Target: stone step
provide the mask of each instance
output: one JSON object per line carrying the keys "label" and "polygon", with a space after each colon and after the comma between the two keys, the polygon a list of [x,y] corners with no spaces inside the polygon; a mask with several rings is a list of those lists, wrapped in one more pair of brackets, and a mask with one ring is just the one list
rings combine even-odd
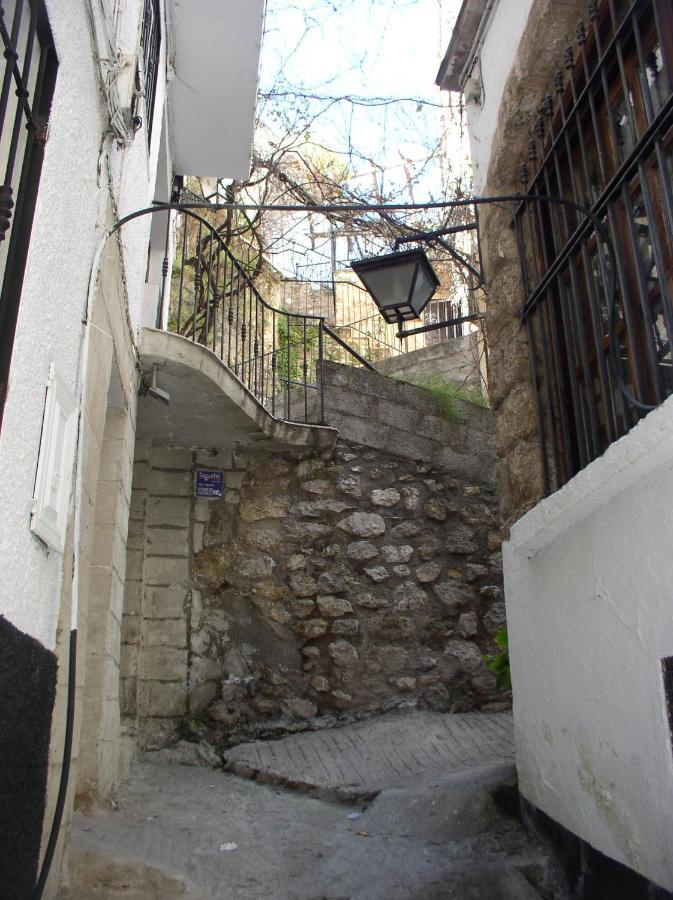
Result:
{"label": "stone step", "polygon": [[248,742],[231,748],[225,753],[225,770],[241,776],[288,787],[327,799],[337,799],[349,802],[372,798],[382,791],[417,784],[424,780],[467,772],[476,778],[485,770],[503,781],[512,778],[514,771],[514,752],[511,713],[490,713],[444,714],[424,711],[405,714],[389,714],[334,728],[316,729],[274,740]]}

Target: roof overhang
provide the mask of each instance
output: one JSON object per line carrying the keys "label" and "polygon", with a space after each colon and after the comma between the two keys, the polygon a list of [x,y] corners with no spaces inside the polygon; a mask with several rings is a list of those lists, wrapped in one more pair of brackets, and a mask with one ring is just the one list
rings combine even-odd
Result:
{"label": "roof overhang", "polygon": [[174,172],[178,174],[224,178],[245,179],[249,174],[260,57],[266,0],[169,0],[169,23],[172,77],[168,86],[169,132]]}
{"label": "roof overhang", "polygon": [[467,73],[461,78],[471,53],[484,16],[488,15],[493,4],[492,0],[463,0],[448,47],[437,74],[436,83],[442,90],[457,91],[462,91]]}

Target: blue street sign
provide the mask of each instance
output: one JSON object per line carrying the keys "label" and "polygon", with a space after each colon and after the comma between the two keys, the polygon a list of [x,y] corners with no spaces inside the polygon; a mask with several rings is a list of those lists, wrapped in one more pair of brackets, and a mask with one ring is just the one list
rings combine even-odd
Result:
{"label": "blue street sign", "polygon": [[224,489],[224,472],[220,470],[197,469],[195,481],[195,497],[218,498],[223,497]]}

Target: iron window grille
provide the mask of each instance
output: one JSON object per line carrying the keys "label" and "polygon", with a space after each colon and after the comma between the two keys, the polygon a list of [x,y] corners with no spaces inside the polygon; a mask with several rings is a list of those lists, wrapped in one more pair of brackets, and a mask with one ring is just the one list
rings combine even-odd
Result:
{"label": "iron window grille", "polygon": [[[460,305],[447,300],[434,300],[429,303],[423,317],[423,325],[430,325],[461,317]],[[464,323],[456,323],[439,328],[426,334],[425,340],[427,344],[443,342],[463,335]]]}
{"label": "iron window grille", "polygon": [[[529,145],[528,162],[535,172],[530,179],[528,165],[522,165],[522,182],[527,193],[562,197],[591,210],[604,223],[616,252],[617,303],[613,331],[604,291],[609,256],[589,221],[573,210],[556,204],[522,203],[515,216],[525,298],[522,316],[528,335],[547,493],[559,487],[635,425],[641,416],[673,393],[673,189],[673,8],[669,0],[592,0],[588,4],[590,28],[580,21],[577,28],[577,53],[569,46],[564,55],[565,72],[557,71],[553,90],[542,99]],[[610,340],[615,341],[623,391],[608,356]]]}
{"label": "iron window grille", "polygon": [[[160,0],[145,0],[144,4],[140,43],[139,63],[137,71],[137,90],[145,99],[145,122],[148,146],[151,144],[151,138],[156,96],[157,81],[159,66],[161,37]],[[138,111],[134,108],[134,115]]]}
{"label": "iron window grille", "polygon": [[4,410],[17,319],[47,133],[47,125],[56,76],[58,62],[43,0],[6,0],[0,7],[0,35],[5,61],[0,89],[0,252],[0,421]]}

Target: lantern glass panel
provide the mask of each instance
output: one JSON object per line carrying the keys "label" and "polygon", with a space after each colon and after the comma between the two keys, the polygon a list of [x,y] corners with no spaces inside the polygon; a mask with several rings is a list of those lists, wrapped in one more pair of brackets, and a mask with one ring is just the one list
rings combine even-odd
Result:
{"label": "lantern glass panel", "polygon": [[396,265],[358,272],[360,278],[376,301],[380,308],[395,307],[407,304],[415,270],[417,265],[416,261],[402,261]]}
{"label": "lantern glass panel", "polygon": [[435,292],[436,286],[430,279],[423,267],[419,265],[413,293],[411,299],[411,306],[418,317]]}

